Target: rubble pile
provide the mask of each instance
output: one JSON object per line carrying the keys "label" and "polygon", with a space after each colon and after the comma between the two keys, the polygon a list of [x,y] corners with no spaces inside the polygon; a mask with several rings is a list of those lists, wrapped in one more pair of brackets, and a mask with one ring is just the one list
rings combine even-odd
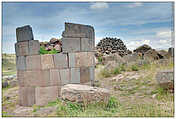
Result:
{"label": "rubble pile", "polygon": [[46,49],[44,50],[50,51],[54,49],[58,51],[59,52],[63,51],[62,50],[62,41],[60,40],[55,38],[51,38],[49,42],[40,42],[40,46],[42,46]]}
{"label": "rubble pile", "polygon": [[101,40],[100,41],[97,45],[96,48],[99,53],[103,55],[108,54],[108,55],[110,54],[117,53],[121,56],[123,56],[131,53],[133,52],[129,51],[121,39],[115,38],[105,37],[107,38],[104,38]]}

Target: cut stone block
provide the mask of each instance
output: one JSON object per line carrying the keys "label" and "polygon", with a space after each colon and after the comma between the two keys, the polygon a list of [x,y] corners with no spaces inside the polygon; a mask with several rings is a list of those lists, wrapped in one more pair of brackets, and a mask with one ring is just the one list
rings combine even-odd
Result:
{"label": "cut stone block", "polygon": [[53,86],[61,86],[61,82],[60,73],[58,69],[50,69],[50,85]]}
{"label": "cut stone block", "polygon": [[32,40],[30,41],[29,42],[29,55],[39,55],[40,53],[39,54],[40,48],[40,44],[38,40]]}
{"label": "cut stone block", "polygon": [[81,38],[81,51],[93,51],[94,45],[92,40],[88,38]]}
{"label": "cut stone block", "polygon": [[89,68],[90,76],[90,80],[92,86],[94,82],[95,72],[95,67],[91,67]]}
{"label": "cut stone block", "polygon": [[27,56],[26,59],[26,64],[27,70],[40,70],[41,68],[41,56],[39,55],[33,55],[31,56]]}
{"label": "cut stone block", "polygon": [[80,70],[80,83],[83,84],[90,82],[92,82],[94,79],[94,67],[81,67]]}
{"label": "cut stone block", "polygon": [[70,71],[71,75],[70,79],[71,79],[70,83],[77,84],[75,83],[79,84],[80,82],[80,68],[71,68],[71,73]]}
{"label": "cut stone block", "polygon": [[86,83],[90,81],[90,72],[89,67],[80,67],[80,82],[81,84]]}
{"label": "cut stone block", "polygon": [[79,33],[65,32],[65,30],[62,34],[62,37],[67,38],[86,38],[86,34],[84,33]]}
{"label": "cut stone block", "polygon": [[16,56],[27,56],[29,53],[28,41],[24,41],[26,42],[19,42],[15,44],[15,48]]}
{"label": "cut stone block", "polygon": [[[67,34],[82,34],[83,33],[87,35],[84,37],[94,39],[95,35],[94,32],[94,28],[92,26],[88,25],[77,24],[71,23],[65,23],[65,31],[63,32],[63,36],[67,36]],[[70,37],[72,36],[70,35],[69,35]]]}
{"label": "cut stone block", "polygon": [[26,79],[25,75],[26,77],[26,71],[21,71],[17,70],[17,78],[19,85],[19,86],[24,87],[24,83]]}
{"label": "cut stone block", "polygon": [[62,50],[65,52],[76,52],[81,51],[80,44],[81,46],[80,38],[62,38]]}
{"label": "cut stone block", "polygon": [[24,56],[17,56],[16,61],[16,66],[17,70],[26,70],[26,57]]}
{"label": "cut stone block", "polygon": [[165,70],[157,72],[156,77],[156,79],[158,83],[162,88],[170,90],[174,90],[174,71],[172,70]]}
{"label": "cut stone block", "polygon": [[54,68],[54,64],[53,55],[51,54],[47,54],[45,55],[41,55],[41,65],[42,69],[49,69]]}
{"label": "cut stone block", "polygon": [[59,87],[57,86],[51,86],[49,87],[36,87],[35,92],[36,105],[43,106],[47,104],[48,104],[48,102],[54,101],[58,98],[59,94]]}
{"label": "cut stone block", "polygon": [[33,87],[20,87],[19,90],[19,105],[24,106],[33,106],[31,105],[35,104],[35,88]]}
{"label": "cut stone block", "polygon": [[60,70],[61,84],[64,85],[70,83],[70,69],[62,69]]}
{"label": "cut stone block", "polygon": [[46,86],[50,86],[51,85],[50,80],[50,71],[48,70],[43,70],[41,71],[26,71],[26,77],[28,78],[25,78],[24,85],[27,86],[39,86],[43,87]]}
{"label": "cut stone block", "polygon": [[75,53],[69,53],[69,67],[72,67],[70,68],[75,67],[87,67],[94,66],[95,62],[94,61],[94,53],[92,52],[79,52]]}
{"label": "cut stone block", "polygon": [[34,39],[33,36],[32,28],[28,25],[25,26],[16,28],[18,29],[16,29],[16,34],[17,42],[26,41],[33,40]]}
{"label": "cut stone block", "polygon": [[56,54],[52,55],[54,56],[54,62],[55,68],[61,69],[66,68],[68,68],[68,58],[67,54],[66,54],[58,53],[60,54]]}

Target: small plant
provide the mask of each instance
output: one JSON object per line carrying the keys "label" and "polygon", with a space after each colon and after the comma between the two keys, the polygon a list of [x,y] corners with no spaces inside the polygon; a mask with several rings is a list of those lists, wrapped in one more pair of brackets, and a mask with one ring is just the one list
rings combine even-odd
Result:
{"label": "small plant", "polygon": [[138,71],[139,70],[138,66],[134,65],[131,66],[132,71]]}
{"label": "small plant", "polygon": [[35,112],[40,109],[40,106],[34,105],[33,106],[33,112]]}
{"label": "small plant", "polygon": [[106,110],[111,111],[113,113],[117,111],[117,107],[120,105],[116,98],[112,96],[111,96],[106,106]]}
{"label": "small plant", "polygon": [[50,50],[52,51],[47,51],[42,45],[40,48],[40,52],[39,50],[40,54],[55,54],[59,52],[55,49]]}
{"label": "small plant", "polygon": [[101,56],[98,57],[98,62],[102,63],[103,60]]}
{"label": "small plant", "polygon": [[120,68],[116,67],[113,71],[112,73],[115,75],[118,74],[120,74]]}

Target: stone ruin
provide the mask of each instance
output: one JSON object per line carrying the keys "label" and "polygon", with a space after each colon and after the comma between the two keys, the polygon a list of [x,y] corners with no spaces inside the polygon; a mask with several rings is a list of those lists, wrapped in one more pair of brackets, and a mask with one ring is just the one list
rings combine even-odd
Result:
{"label": "stone ruin", "polygon": [[50,54],[40,55],[39,51],[40,49],[40,44],[38,40],[34,40],[32,29],[29,25],[17,28],[16,33],[17,43],[15,44],[16,58],[17,78],[19,82],[19,104],[22,106],[32,106],[33,104],[40,105],[46,105],[49,101],[53,101],[57,99],[60,95],[61,86],[68,84],[84,84],[91,85],[94,80],[94,69],[95,65],[94,60],[94,53],[95,35],[93,26],[84,25],[69,23],[65,23],[65,30],[62,34],[62,48],[63,52],[55,54]]}

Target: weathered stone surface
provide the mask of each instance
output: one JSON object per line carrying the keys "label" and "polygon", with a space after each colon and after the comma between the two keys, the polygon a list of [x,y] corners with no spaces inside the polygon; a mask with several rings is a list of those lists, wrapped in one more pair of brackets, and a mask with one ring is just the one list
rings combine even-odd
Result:
{"label": "weathered stone surface", "polygon": [[62,37],[69,38],[86,38],[86,34],[84,33],[79,33],[65,32],[65,30],[62,34]]}
{"label": "weathered stone surface", "polygon": [[16,56],[25,56],[29,55],[29,45],[28,41],[24,41],[26,42],[19,42],[15,44],[15,48]]}
{"label": "weathered stone surface", "polygon": [[80,67],[80,82],[81,84],[86,83],[90,81],[90,72],[89,67]]}
{"label": "weathered stone surface", "polygon": [[27,56],[26,59],[26,66],[27,70],[40,70],[41,68],[41,56],[39,55],[33,55],[31,56]]}
{"label": "weathered stone surface", "polygon": [[34,39],[33,36],[32,28],[28,25],[25,26],[16,28],[16,34],[17,42],[26,41],[33,40]]}
{"label": "weathered stone surface", "polygon": [[40,53],[39,54],[40,48],[40,44],[38,40],[30,40],[29,43],[29,55],[39,55]]}
{"label": "weathered stone surface", "polygon": [[174,74],[173,70],[164,70],[166,71],[161,71],[156,74],[156,79],[160,86],[164,88],[165,89],[175,90],[174,89]]}
{"label": "weathered stone surface", "polygon": [[133,54],[129,54],[123,57],[124,61],[128,63],[135,62],[141,59],[141,57],[137,54],[139,53],[131,53]]}
{"label": "weathered stone surface", "polygon": [[50,69],[50,85],[53,86],[61,86],[61,82],[60,73],[58,69]]}
{"label": "weathered stone surface", "polygon": [[70,83],[70,69],[62,69],[60,70],[61,84],[64,85]]}
{"label": "weathered stone surface", "polygon": [[24,56],[17,56],[16,59],[16,66],[17,70],[26,70],[26,57]]}
{"label": "weathered stone surface", "polygon": [[17,69],[17,78],[19,85],[19,86],[24,87],[24,81],[26,77],[25,78],[26,74],[25,76],[26,71],[18,71]]}
{"label": "weathered stone surface", "polygon": [[133,52],[139,53],[143,53],[148,52],[146,51],[153,49],[148,45],[145,44],[135,49]]}
{"label": "weathered stone surface", "polygon": [[62,99],[67,100],[74,102],[81,102],[90,103],[94,101],[99,102],[97,101],[102,101],[107,102],[109,98],[110,94],[110,93],[107,89],[95,87],[87,86],[88,85],[72,84],[68,84],[64,86],[61,89],[61,95]]}
{"label": "weathered stone surface", "polygon": [[54,62],[55,68],[61,69],[66,68],[68,68],[68,58],[67,54],[66,54],[58,53],[60,54],[56,54],[52,55],[54,56]]}
{"label": "weathered stone surface", "polygon": [[40,71],[41,70],[37,71],[26,71],[25,76],[26,74],[25,78],[26,77],[24,81],[24,86],[42,86],[40,87],[46,86],[50,86],[51,85],[50,80],[50,71],[48,70],[44,70]]}
{"label": "weathered stone surface", "polygon": [[65,52],[74,52],[81,51],[80,45],[81,46],[80,38],[62,38],[62,50]]}
{"label": "weathered stone surface", "polygon": [[90,80],[92,84],[93,83],[95,75],[95,67],[89,67],[90,76]]}
{"label": "weathered stone surface", "polygon": [[76,53],[69,53],[69,67],[85,67],[94,66],[95,62],[94,61],[94,53],[92,52],[78,52]]}
{"label": "weathered stone surface", "polygon": [[[41,55],[41,65],[42,69],[49,69],[54,68],[54,62],[53,55],[51,54],[44,54],[46,55]],[[59,62],[58,61],[58,63],[59,63]]]}
{"label": "weathered stone surface", "polygon": [[70,72],[71,74],[70,80],[71,79],[70,83],[77,84],[81,83],[80,82],[80,68],[71,68]]}
{"label": "weathered stone surface", "polygon": [[92,40],[88,38],[81,38],[81,51],[93,51],[94,49],[94,47],[93,40]]}
{"label": "weathered stone surface", "polygon": [[36,105],[42,106],[48,104],[48,102],[55,101],[59,95],[59,87],[57,86],[52,86],[48,87],[36,87],[35,89],[35,93]]}
{"label": "weathered stone surface", "polygon": [[[63,37],[69,37],[67,36],[71,37],[74,37],[76,33],[77,34],[84,34],[83,33],[87,36],[84,36],[87,38],[94,39],[95,36],[94,32],[94,28],[92,26],[79,24],[69,23],[65,23],[65,31],[63,33]],[[78,36],[80,37],[81,35]]]}
{"label": "weathered stone surface", "polygon": [[20,87],[19,90],[19,105],[24,106],[33,106],[31,105],[35,104],[35,87]]}

